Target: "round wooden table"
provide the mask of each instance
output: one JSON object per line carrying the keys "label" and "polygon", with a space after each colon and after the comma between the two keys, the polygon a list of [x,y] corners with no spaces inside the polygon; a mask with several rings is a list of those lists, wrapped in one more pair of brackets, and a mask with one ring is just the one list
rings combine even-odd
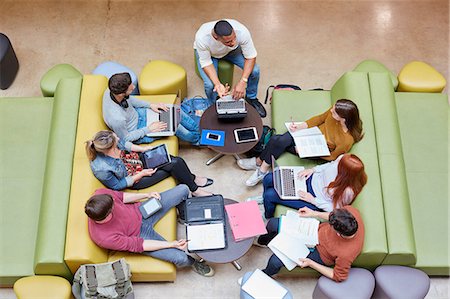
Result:
{"label": "round wooden table", "polygon": [[[235,243],[231,228],[228,221],[228,217],[225,210],[226,233],[226,237],[227,247],[223,249],[220,249],[196,252],[196,253],[200,258],[209,262],[216,263],[232,263],[238,271],[242,269],[242,268],[236,260],[246,254],[251,247],[253,243],[253,238],[246,239]],[[238,202],[232,199],[224,198],[224,205],[233,204]]]}
{"label": "round wooden table", "polygon": [[[215,105],[210,106],[203,114],[200,121],[200,129],[219,130],[225,132],[225,139],[224,146],[208,146],[208,147],[219,154],[217,155],[206,162],[207,166],[211,164],[227,154],[230,155],[234,155],[238,160],[239,158],[236,154],[244,153],[250,150],[258,143],[263,131],[263,125],[262,120],[255,108],[246,102],[247,114],[245,118],[236,120],[226,119],[220,119],[218,118]],[[234,132],[235,129],[244,128],[248,127],[255,127],[258,134],[258,140],[250,142],[241,143],[237,143],[235,139]]]}

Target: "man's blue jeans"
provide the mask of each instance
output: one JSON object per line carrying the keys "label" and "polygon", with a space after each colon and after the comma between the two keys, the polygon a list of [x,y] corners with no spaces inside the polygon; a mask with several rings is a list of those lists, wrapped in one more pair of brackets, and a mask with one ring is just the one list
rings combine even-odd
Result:
{"label": "man's blue jeans", "polygon": [[[139,129],[143,128],[147,126],[147,109],[150,109],[141,107],[139,108],[135,108],[138,114],[138,122],[137,129]],[[150,143],[157,139],[147,136],[143,136],[137,140],[133,141],[133,143],[138,144]]]}
{"label": "man's blue jeans", "polygon": [[[161,193],[161,199],[162,209],[153,215],[146,219],[143,219],[141,224],[140,237],[146,240],[152,240],[167,241],[154,230],[154,225],[172,208],[185,201],[189,194],[189,188],[185,185],[179,185],[171,189]],[[174,248],[167,248],[154,251],[144,251],[143,254],[162,260],[170,262],[174,264],[178,267],[185,267],[190,266],[194,263],[194,259],[181,250]]]}
{"label": "man's blue jeans", "polygon": [[[254,99],[257,97],[257,93],[260,74],[260,70],[259,65],[255,64],[252,72],[248,79],[246,91],[246,97],[250,99]],[[217,97],[217,93],[213,91],[214,87],[213,83],[201,67],[199,61],[199,57],[195,49],[195,55],[196,59],[197,67],[204,83],[205,94],[210,100],[214,102]],[[222,58],[219,59],[228,61],[232,63],[242,69],[244,68],[245,59],[243,55],[240,46],[238,48],[232,51]],[[218,64],[219,60],[218,58],[211,57],[216,73],[218,73]]]}

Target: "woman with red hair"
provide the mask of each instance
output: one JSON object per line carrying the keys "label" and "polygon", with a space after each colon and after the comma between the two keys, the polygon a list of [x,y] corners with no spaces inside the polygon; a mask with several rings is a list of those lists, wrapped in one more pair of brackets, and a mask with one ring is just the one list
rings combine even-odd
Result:
{"label": "woman with red hair", "polygon": [[347,205],[351,205],[355,198],[360,193],[367,181],[367,176],[365,172],[363,163],[355,154],[342,154],[334,161],[305,170],[299,173],[299,176],[306,179],[307,191],[298,191],[299,200],[282,200],[274,188],[272,172],[266,175],[263,181],[264,191],[263,196],[265,211],[265,217],[268,219],[274,216],[275,206],[279,204],[289,207],[299,209],[305,206],[317,211],[322,211],[329,212],[337,208],[341,208]]}

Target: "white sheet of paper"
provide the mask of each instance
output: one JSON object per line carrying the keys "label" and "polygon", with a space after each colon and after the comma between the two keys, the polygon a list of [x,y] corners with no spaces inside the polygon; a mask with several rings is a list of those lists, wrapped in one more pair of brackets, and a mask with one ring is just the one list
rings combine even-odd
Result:
{"label": "white sheet of paper", "polygon": [[188,243],[188,250],[220,249],[225,247],[224,223],[211,223],[213,224],[195,225],[187,225],[187,237],[190,241]]}
{"label": "white sheet of paper", "polygon": [[269,243],[268,246],[268,248],[272,250],[272,251],[282,262],[287,269],[289,271],[290,271],[296,267],[298,265],[290,259],[273,245],[274,244]]}
{"label": "white sheet of paper", "polygon": [[259,269],[256,269],[246,282],[243,284],[242,289],[251,296],[256,299],[270,298],[277,299],[282,299],[288,291],[273,279]]}
{"label": "white sheet of paper", "polygon": [[[309,128],[298,130],[294,132],[290,131],[290,124],[291,126],[292,122],[286,122],[285,125],[291,136],[296,137],[301,136],[320,135],[322,134],[320,130],[317,126]],[[298,125],[303,122],[293,122]]]}
{"label": "white sheet of paper", "polygon": [[318,235],[318,228],[320,223],[321,222],[314,218],[308,218],[300,217],[297,212],[290,210],[285,215],[281,217],[280,226],[279,231],[300,239],[303,239],[305,243],[308,247],[314,247],[319,244]]}
{"label": "white sheet of paper", "polygon": [[[279,233],[269,244],[269,248],[273,247],[279,252],[283,253],[283,259],[275,252],[280,259],[289,271],[293,269],[297,264],[300,258],[306,258],[310,252],[308,248],[304,243],[304,241],[283,233]],[[287,266],[283,260],[286,260],[285,256],[292,262],[288,262]],[[295,263],[294,267],[291,266]]]}
{"label": "white sheet of paper", "polygon": [[310,136],[300,136],[294,137],[294,141],[296,145],[300,158],[310,157],[325,156],[329,156],[330,152],[326,141],[324,135],[312,135]]}

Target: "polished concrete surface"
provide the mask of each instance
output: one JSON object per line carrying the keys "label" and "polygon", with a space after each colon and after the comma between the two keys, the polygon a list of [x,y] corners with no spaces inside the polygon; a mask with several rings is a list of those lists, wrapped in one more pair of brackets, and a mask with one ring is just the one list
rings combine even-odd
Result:
{"label": "polished concrete surface", "polygon": [[[56,63],[70,63],[84,73],[90,73],[101,61],[112,60],[124,64],[138,73],[149,60],[166,59],[181,65],[188,71],[188,96],[203,95],[202,81],[195,75],[192,48],[192,42],[197,29],[203,22],[223,18],[234,18],[245,24],[251,31],[258,54],[257,62],[262,69],[258,97],[263,100],[267,86],[280,83],[298,84],[305,89],[321,87],[328,90],[343,72],[353,69],[361,60],[377,59],[397,74],[406,63],[418,59],[429,63],[448,79],[449,69],[449,1],[369,1],[190,1],[157,1],[107,0],[89,1],[0,0],[0,30],[10,38],[20,62],[20,69],[16,80],[8,90],[0,90],[0,96],[40,96],[39,82],[42,75]],[[269,249],[253,248],[239,261],[244,269],[240,272],[235,270],[232,265],[214,265],[217,272],[215,278],[203,278],[189,270],[179,270],[176,283],[135,283],[136,298],[236,298],[240,292],[236,281],[244,272],[257,268],[264,268],[270,253]],[[215,184],[208,190],[241,201],[250,196],[261,194],[262,187],[249,188],[244,185],[244,180],[251,173],[239,170],[232,157],[225,157],[209,167],[204,162],[215,154],[207,149],[196,149],[182,145],[180,155],[186,159],[194,172],[215,179]],[[280,278],[278,279],[289,288],[296,298],[310,298],[316,282],[314,278]],[[449,298],[449,278],[433,278],[428,298]],[[15,298],[11,289],[0,289],[0,298]],[[270,125],[270,116],[263,121]],[[236,80],[240,76],[236,69]],[[184,233],[180,227],[180,235]]]}

